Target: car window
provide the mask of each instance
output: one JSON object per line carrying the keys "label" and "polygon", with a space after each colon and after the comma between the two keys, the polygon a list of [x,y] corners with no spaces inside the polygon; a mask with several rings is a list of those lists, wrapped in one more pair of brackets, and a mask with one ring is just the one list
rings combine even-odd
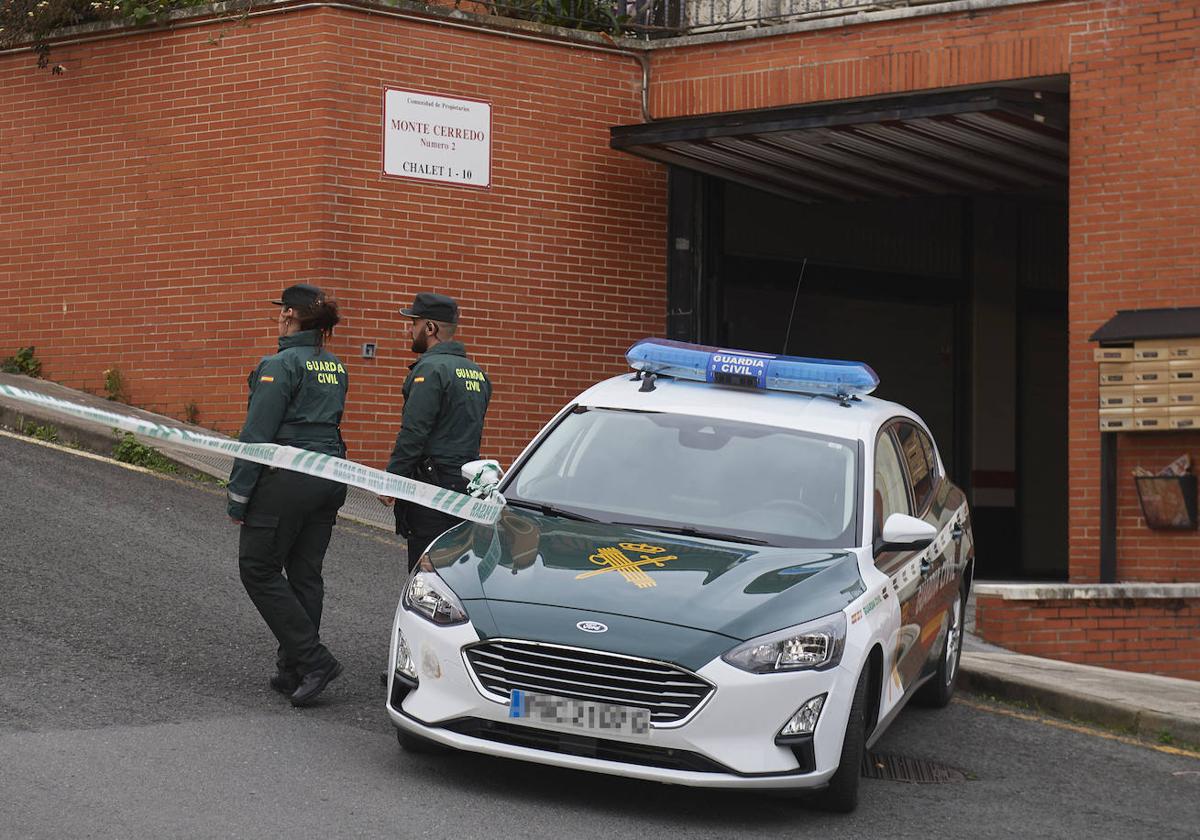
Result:
{"label": "car window", "polygon": [[773,545],[847,547],[857,544],[858,480],[858,446],[852,441],[745,422],[656,412],[639,412],[602,409],[578,409],[565,416],[518,469],[505,488],[507,498],[563,507],[604,521],[693,528],[761,539]]}
{"label": "car window", "polygon": [[926,447],[922,440],[923,434],[913,423],[901,422],[896,424],[896,431],[907,470],[916,515],[924,512],[931,497],[934,485],[933,474]]}
{"label": "car window", "polygon": [[882,535],[883,525],[889,515],[896,513],[910,514],[906,480],[897,451],[890,434],[885,430],[879,434],[876,444],[874,479],[874,537],[877,541]]}
{"label": "car window", "polygon": [[928,462],[935,481],[942,477],[939,469],[937,455],[931,439],[924,431],[918,428],[918,435],[921,441]]}

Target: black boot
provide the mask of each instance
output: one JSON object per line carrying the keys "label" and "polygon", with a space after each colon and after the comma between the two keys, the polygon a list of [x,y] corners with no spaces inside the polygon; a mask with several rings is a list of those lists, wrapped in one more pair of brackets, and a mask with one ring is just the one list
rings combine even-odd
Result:
{"label": "black boot", "polygon": [[330,682],[338,677],[343,672],[343,667],[335,658],[329,665],[324,668],[304,674],[299,685],[290,696],[290,701],[293,706],[305,706],[311,704]]}

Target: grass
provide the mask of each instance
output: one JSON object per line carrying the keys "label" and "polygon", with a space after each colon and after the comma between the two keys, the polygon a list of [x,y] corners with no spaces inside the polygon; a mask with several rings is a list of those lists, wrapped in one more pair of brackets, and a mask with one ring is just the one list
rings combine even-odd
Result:
{"label": "grass", "polygon": [[21,433],[27,436],[43,441],[51,443],[60,443],[58,429],[53,425],[49,424],[43,425],[32,422],[25,422],[20,429]]}
{"label": "grass", "polygon": [[114,447],[112,455],[118,461],[149,469],[158,472],[173,474],[178,474],[178,466],[155,449],[139,442],[132,433],[125,432]]}

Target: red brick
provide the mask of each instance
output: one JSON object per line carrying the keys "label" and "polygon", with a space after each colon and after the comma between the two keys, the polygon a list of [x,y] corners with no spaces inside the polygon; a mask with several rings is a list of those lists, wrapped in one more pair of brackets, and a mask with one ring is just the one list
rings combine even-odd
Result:
{"label": "red brick", "polygon": [[[60,78],[35,70],[28,54],[0,55],[0,196],[0,285],[17,304],[4,324],[11,345],[36,344],[49,377],[98,390],[105,367],[121,365],[138,402],[176,416],[194,399],[205,424],[231,432],[243,419],[245,371],[272,345],[271,327],[255,313],[258,300],[295,280],[318,282],[342,296],[348,318],[331,345],[351,365],[353,385],[345,429],[356,459],[382,464],[398,421],[398,381],[410,357],[396,309],[418,289],[431,286],[458,296],[464,305],[464,338],[498,383],[485,441],[485,452],[508,462],[538,426],[582,385],[623,368],[621,353],[637,336],[663,331],[665,307],[665,169],[607,148],[609,126],[641,122],[639,67],[626,57],[331,8],[260,17],[251,30],[225,29],[221,45],[206,43],[221,24],[64,46],[54,56],[72,69]],[[1069,569],[1073,582],[1099,578],[1099,445],[1090,333],[1121,307],[1200,304],[1195,268],[1200,252],[1200,90],[1194,58],[1200,31],[1194,0],[1147,0],[1115,14],[1107,3],[1052,1],[652,51],[651,108],[659,118],[1069,74],[1071,147],[1069,186]],[[496,133],[492,189],[480,192],[380,177],[379,102],[383,84],[492,100]],[[1185,451],[1200,458],[1200,432],[1119,436],[1117,573],[1123,581],[1200,581],[1200,532],[1156,532],[1145,528],[1129,473],[1133,466],[1159,467]],[[555,339],[528,355],[520,321]],[[356,359],[359,344],[379,341],[379,359]],[[205,338],[197,350],[177,350],[183,331]],[[980,614],[981,624],[1009,620],[998,610]],[[1071,605],[1057,617],[1079,619]]]}

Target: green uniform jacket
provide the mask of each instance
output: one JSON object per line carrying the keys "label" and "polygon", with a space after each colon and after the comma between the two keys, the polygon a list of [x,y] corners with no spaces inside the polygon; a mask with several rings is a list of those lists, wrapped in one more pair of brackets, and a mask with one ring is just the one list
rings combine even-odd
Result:
{"label": "green uniform jacket", "polygon": [[464,345],[456,340],[439,343],[422,354],[412,366],[403,386],[402,425],[386,471],[408,477],[416,477],[416,468],[426,459],[432,459],[443,472],[458,469],[464,463],[478,459],[485,414],[491,395],[491,383],[480,367],[467,356]]}
{"label": "green uniform jacket", "polygon": [[[339,428],[348,388],[348,373],[333,353],[318,347],[318,331],[308,330],[279,338],[279,353],[263,358],[248,378],[250,390],[247,417],[238,440],[249,443],[277,443],[340,457],[346,455]],[[261,465],[239,459],[235,461],[228,487],[229,515],[237,519],[243,518],[262,469]]]}

